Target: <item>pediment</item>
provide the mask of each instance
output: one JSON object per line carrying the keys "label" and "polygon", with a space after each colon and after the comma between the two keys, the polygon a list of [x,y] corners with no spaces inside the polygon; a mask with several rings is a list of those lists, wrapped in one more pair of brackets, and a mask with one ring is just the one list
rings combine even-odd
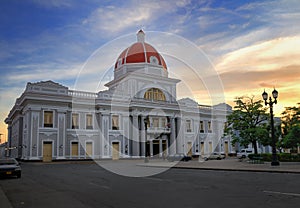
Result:
{"label": "pediment", "polygon": [[34,83],[32,83],[28,82],[26,87],[26,91],[35,92],[39,92],[55,94],[67,94],[68,92],[68,87],[66,87],[62,85],[57,83],[50,80],[46,81],[42,81]]}
{"label": "pediment", "polygon": [[177,101],[179,102],[179,103],[184,105],[191,106],[198,106],[199,104],[195,101],[190,98],[184,98]]}
{"label": "pediment", "polygon": [[28,85],[43,87],[56,88],[64,88],[64,89],[68,88],[58,83],[54,82],[50,80],[47,81],[42,81],[34,83],[30,83],[29,81]]}

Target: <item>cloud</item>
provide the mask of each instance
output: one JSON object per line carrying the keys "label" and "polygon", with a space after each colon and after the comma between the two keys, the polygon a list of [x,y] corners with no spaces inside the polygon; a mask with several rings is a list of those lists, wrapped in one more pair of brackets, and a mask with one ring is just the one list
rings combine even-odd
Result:
{"label": "cloud", "polygon": [[103,32],[104,35],[107,34],[117,33],[124,30],[134,27],[134,28],[151,26],[151,24],[163,16],[166,16],[167,14],[175,12],[179,8],[183,8],[189,4],[190,4],[190,1],[176,1],[171,3],[167,1],[163,1],[155,0],[156,1],[151,1],[151,3],[143,1],[136,1],[126,2],[126,4],[116,5],[112,5],[104,7],[99,7],[93,12],[87,18],[82,21],[83,25],[87,25],[93,30],[99,32]]}
{"label": "cloud", "polygon": [[155,3],[148,5],[144,4],[137,6],[132,5],[128,5],[124,7],[113,6],[101,7],[95,10],[87,19],[83,20],[83,25],[89,25],[93,30],[97,31],[101,31],[109,33],[114,33],[133,26],[141,26],[147,22],[150,18],[154,12],[160,9],[159,4]]}
{"label": "cloud", "polygon": [[18,87],[22,89],[27,82],[32,82],[44,80],[52,80],[58,82],[64,82],[62,83],[68,82],[69,84],[73,84],[69,82],[73,79],[73,83],[79,73],[82,66],[81,62],[77,64],[73,63],[68,65],[64,65],[49,63],[38,63],[34,64],[13,65],[10,69],[9,67],[5,70],[11,69],[10,73],[2,73],[0,79],[1,85],[9,91],[10,91],[12,87]]}
{"label": "cloud", "polygon": [[274,86],[279,92],[279,101],[277,106],[274,110],[276,111],[276,115],[279,116],[282,111],[283,111],[285,106],[293,106],[299,102],[300,92],[299,93],[300,86],[299,82],[300,78],[300,65],[285,66],[287,67],[278,68],[268,71],[249,71],[245,72],[239,71],[231,71],[225,72],[220,74],[224,86],[225,92],[226,100],[229,104],[234,105],[233,101],[235,97],[245,95],[250,96],[255,95],[257,99],[261,99],[261,94],[265,88],[270,94]]}
{"label": "cloud", "polygon": [[221,73],[220,75],[225,86],[227,90],[234,90],[244,88],[248,89],[252,88],[265,87],[287,87],[291,85],[297,84],[300,79],[300,65],[293,65],[266,71],[244,71],[246,72],[238,71],[232,71]]}
{"label": "cloud", "polygon": [[300,36],[296,36],[292,37],[286,37],[278,38],[256,44],[236,50],[223,56],[216,65],[217,72],[236,71],[267,71],[286,66],[291,65],[300,65],[300,61],[298,57],[300,56],[300,50],[294,46],[300,45]]}
{"label": "cloud", "polygon": [[[226,54],[246,47],[282,37],[291,37],[299,35],[300,27],[299,23],[300,19],[300,1],[282,1],[271,1],[244,3],[232,9],[212,8],[209,6],[202,8],[203,12],[199,13],[198,20],[203,32],[204,31],[208,31],[195,38],[195,42],[217,63],[219,62],[219,58]],[[217,12],[210,13],[211,10],[217,10]]]}
{"label": "cloud", "polygon": [[71,7],[72,5],[72,1],[70,0],[45,0],[47,1],[43,0],[30,0],[35,4],[45,8],[62,8]]}
{"label": "cloud", "polygon": [[216,65],[216,70],[219,72],[225,88],[225,91],[229,93],[242,93],[246,92],[250,93],[249,89],[252,89],[255,94],[259,88],[268,88],[277,87],[285,90],[292,86],[295,88],[299,86],[300,74],[299,72],[300,68],[300,60],[296,57],[300,57],[300,49],[297,49],[295,46],[300,44],[300,36],[295,36],[293,37],[288,37],[278,38],[256,44],[236,50],[223,56]]}

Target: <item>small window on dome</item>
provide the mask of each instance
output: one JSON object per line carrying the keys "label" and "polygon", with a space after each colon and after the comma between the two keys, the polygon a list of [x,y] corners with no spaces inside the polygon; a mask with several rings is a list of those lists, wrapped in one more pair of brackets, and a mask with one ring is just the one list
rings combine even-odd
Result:
{"label": "small window on dome", "polygon": [[157,64],[159,64],[159,62],[157,58],[158,57],[152,56],[150,58],[150,63]]}
{"label": "small window on dome", "polygon": [[121,66],[122,64],[122,59],[121,57],[118,61],[117,67]]}

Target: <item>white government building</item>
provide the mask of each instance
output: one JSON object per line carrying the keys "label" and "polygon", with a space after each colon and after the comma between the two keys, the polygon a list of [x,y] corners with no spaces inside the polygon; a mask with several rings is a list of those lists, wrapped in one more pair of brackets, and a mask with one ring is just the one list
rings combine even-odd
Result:
{"label": "white government building", "polygon": [[214,106],[201,105],[189,98],[177,100],[176,85],[180,80],[169,77],[166,62],[153,46],[145,42],[145,34],[141,29],[137,34],[137,41],[123,51],[117,59],[114,68],[114,79],[106,84],[107,89],[96,93],[71,90],[67,87],[52,81],[43,81],[35,83],[27,83],[25,90],[17,100],[5,121],[8,126],[8,143],[10,156],[24,160],[41,160],[45,161],[79,159],[96,159],[109,158],[113,159],[128,158],[159,157],[177,153],[184,153],[188,155],[202,155],[211,153],[215,151],[227,153],[234,151],[229,137],[223,137],[223,131],[226,120],[226,115],[232,111],[231,107],[226,104],[221,104]]}

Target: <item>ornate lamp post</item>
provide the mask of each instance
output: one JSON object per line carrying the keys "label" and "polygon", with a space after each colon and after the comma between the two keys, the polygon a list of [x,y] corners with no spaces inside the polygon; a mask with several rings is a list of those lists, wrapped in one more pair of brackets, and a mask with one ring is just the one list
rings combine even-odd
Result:
{"label": "ornate lamp post", "polygon": [[144,120],[145,130],[145,144],[144,149],[145,157],[144,162],[147,163],[149,162],[147,155],[147,130],[149,119],[148,115]]}
{"label": "ornate lamp post", "polygon": [[262,96],[265,102],[265,105],[269,105],[270,107],[271,122],[271,126],[272,144],[272,159],[271,166],[279,166],[280,164],[277,157],[276,149],[276,145],[274,129],[274,125],[273,104],[277,104],[278,92],[274,87],[272,94],[274,101],[272,99],[270,95],[269,99],[269,103],[267,100],[268,100],[268,94],[264,91],[262,94]]}

